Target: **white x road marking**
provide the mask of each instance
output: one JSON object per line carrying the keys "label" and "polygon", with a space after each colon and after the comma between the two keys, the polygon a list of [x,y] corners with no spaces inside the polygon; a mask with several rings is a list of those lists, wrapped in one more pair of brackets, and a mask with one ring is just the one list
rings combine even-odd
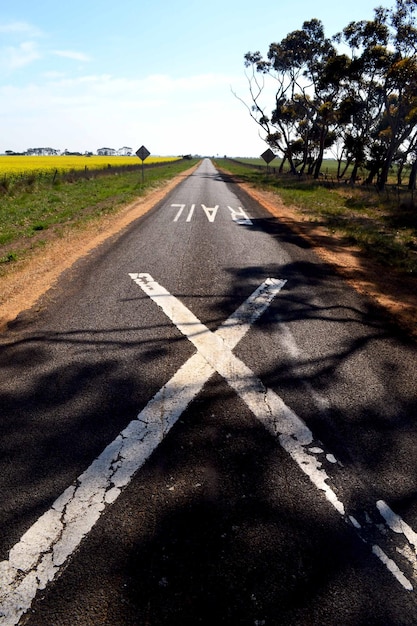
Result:
{"label": "white x road marking", "polygon": [[330,478],[323,466],[325,457],[335,459],[316,444],[309,428],[272,390],[265,388],[263,384],[246,365],[233,354],[232,350],[266,309],[285,284],[283,280],[267,279],[214,334],[194,316],[181,302],[146,274],[129,274],[132,278],[153,301],[157,303],[178,328],[197,347],[197,353],[190,358],[149,402],[136,419],[132,421],[75,482],[59,496],[49,511],[42,515],[10,551],[9,559],[0,563],[0,626],[14,626],[29,608],[38,590],[42,589],[60,573],[64,564],[98,520],[105,508],[115,500],[215,371],[219,372],[280,443],[310,480],[326,497],[333,506],[372,548],[373,552],[407,591],[414,588],[397,565],[374,541],[373,536],[380,532],[381,521],[385,521],[385,529],[402,536],[404,543],[402,550],[417,572],[417,534],[381,500],[375,505],[380,516],[379,523],[373,523],[369,514],[364,512],[365,523],[345,514],[345,507],[330,484]]}

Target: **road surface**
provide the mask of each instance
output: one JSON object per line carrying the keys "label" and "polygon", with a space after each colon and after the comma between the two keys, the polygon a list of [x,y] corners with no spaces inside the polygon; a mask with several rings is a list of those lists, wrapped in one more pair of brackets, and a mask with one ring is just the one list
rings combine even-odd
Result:
{"label": "road surface", "polygon": [[0,625],[194,625],[198,624],[299,625],[417,624],[417,381],[416,346],[368,301],[354,292],[296,236],[220,173],[207,160],[146,215],[73,266],[43,299],[41,308],[2,335],[0,346]]}

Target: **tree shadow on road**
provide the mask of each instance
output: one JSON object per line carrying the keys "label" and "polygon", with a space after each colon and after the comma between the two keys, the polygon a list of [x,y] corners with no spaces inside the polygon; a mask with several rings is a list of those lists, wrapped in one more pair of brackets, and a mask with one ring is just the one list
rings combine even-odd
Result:
{"label": "tree shadow on road", "polygon": [[[217,373],[180,419],[126,491],[98,523],[46,600],[34,603],[34,623],[48,623],[47,609],[59,623],[72,624],[78,611],[90,611],[90,624],[317,624],[333,626],[335,613],[344,625],[396,623],[398,606],[380,601],[396,583],[300,470]],[[214,307],[207,296],[207,318],[212,328],[221,324],[268,276],[287,280],[283,290],[234,351],[236,355],[306,423],[318,440],[342,462],[345,483],[339,489],[352,510],[382,497],[395,503],[401,513],[415,516],[415,458],[409,455],[417,440],[416,376],[403,356],[415,357],[415,349],[376,308],[347,289],[325,264],[300,260],[283,265],[228,268],[232,292],[216,295]],[[3,547],[4,552],[102,450],[195,351],[146,297],[133,295],[130,300],[133,307],[141,299],[154,317],[153,322],[107,329],[77,328],[65,331],[19,332],[1,347],[0,363],[7,375],[0,394],[2,437],[1,479],[6,499],[0,524],[13,527]],[[192,292],[174,295],[190,303],[203,297]],[[19,379],[21,367],[34,370],[32,377]],[[404,615],[411,615],[412,600],[404,599]],[[155,366],[163,359],[163,373]],[[357,599],[350,601],[353,588]]]}

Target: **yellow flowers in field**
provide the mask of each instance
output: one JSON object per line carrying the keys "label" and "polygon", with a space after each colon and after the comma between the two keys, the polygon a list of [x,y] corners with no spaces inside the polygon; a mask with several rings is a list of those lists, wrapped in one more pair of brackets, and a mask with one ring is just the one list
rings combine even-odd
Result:
{"label": "yellow flowers in field", "polygon": [[[105,169],[109,166],[114,167],[128,165],[141,165],[140,159],[136,156],[74,156],[70,155],[54,156],[7,156],[0,156],[0,176],[17,175],[32,172],[37,173],[57,170],[63,172],[74,170],[83,170],[86,168],[90,170]],[[146,159],[145,164],[166,163],[178,160],[178,157],[166,157],[150,156]]]}

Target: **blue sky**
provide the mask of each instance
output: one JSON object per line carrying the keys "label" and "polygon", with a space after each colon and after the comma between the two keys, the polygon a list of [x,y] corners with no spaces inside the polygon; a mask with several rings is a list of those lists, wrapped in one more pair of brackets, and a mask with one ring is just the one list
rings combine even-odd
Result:
{"label": "blue sky", "polygon": [[[244,72],[243,56],[246,52],[259,50],[266,55],[270,43],[281,39],[314,16],[323,22],[327,37],[332,35],[354,20],[371,19],[379,0],[352,0],[342,3],[326,0],[271,1],[235,0],[215,0],[205,3],[200,0],[73,0],[61,3],[54,0],[15,0],[0,9],[0,153],[9,150],[22,151],[32,147],[48,146],[62,150],[81,151],[128,146],[136,150],[142,143],[155,155],[173,155],[189,153],[206,155],[257,156],[267,148],[259,136],[257,127],[231,90],[247,100],[247,84]],[[382,3],[389,7],[395,3]]]}

